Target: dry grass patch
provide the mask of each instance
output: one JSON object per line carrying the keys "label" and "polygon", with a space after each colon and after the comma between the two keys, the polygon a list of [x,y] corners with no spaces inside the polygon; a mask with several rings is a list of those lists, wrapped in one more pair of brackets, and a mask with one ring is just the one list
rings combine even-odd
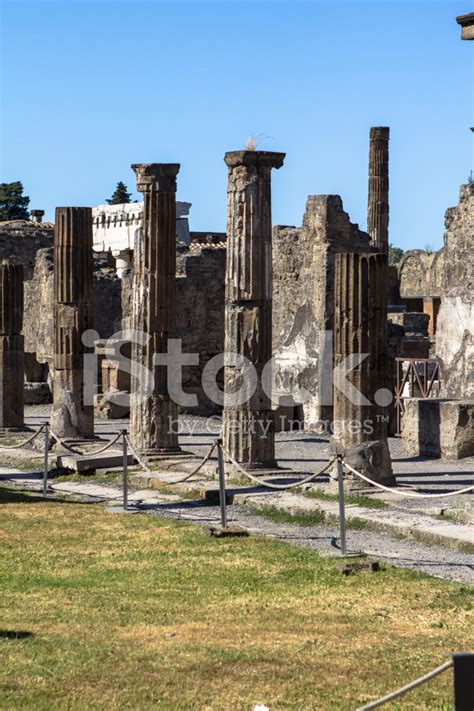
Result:
{"label": "dry grass patch", "polygon": [[[29,497],[9,499],[4,490],[0,494],[1,549],[0,570],[2,585],[0,600],[4,630],[31,633],[23,637],[0,636],[3,663],[0,669],[2,708],[40,709],[139,708],[182,709],[252,709],[255,703],[265,703],[272,709],[348,709],[397,687],[442,662],[444,653],[472,648],[472,588],[432,579],[405,571],[388,569],[376,574],[346,577],[337,572],[334,563],[310,551],[259,538],[217,540],[208,537],[202,529],[149,516],[107,515],[100,506],[46,502]],[[450,673],[408,696],[401,709],[447,709],[452,699]]]}

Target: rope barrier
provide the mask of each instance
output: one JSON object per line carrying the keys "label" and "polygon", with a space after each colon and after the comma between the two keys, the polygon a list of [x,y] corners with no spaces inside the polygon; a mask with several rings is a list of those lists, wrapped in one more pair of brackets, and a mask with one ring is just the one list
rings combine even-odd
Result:
{"label": "rope barrier", "polygon": [[50,435],[56,440],[59,445],[65,449],[73,454],[80,456],[94,456],[103,452],[107,450],[111,447],[122,437],[122,433],[119,433],[113,440],[109,441],[106,445],[102,447],[97,450],[89,451],[84,452],[76,449],[68,445],[50,428]]}
{"label": "rope barrier", "polygon": [[[178,479],[172,481],[161,479],[158,479],[164,483],[172,485],[186,482],[188,480],[198,473],[210,458],[216,446],[214,442],[211,446],[209,451],[200,463],[193,471]],[[127,443],[134,457],[142,469],[149,475],[156,477],[157,472],[152,470],[138,453],[131,442],[128,436],[126,436]]]}
{"label": "rope barrier", "polygon": [[42,425],[30,438],[16,445],[0,445],[0,449],[6,450],[17,449],[27,446],[30,443],[35,440],[38,435],[42,432],[45,426],[46,425]]}
{"label": "rope barrier", "polygon": [[451,660],[439,666],[430,672],[410,683],[391,693],[357,709],[357,711],[369,711],[378,707],[400,696],[424,683],[453,666],[452,660]]}
{"label": "rope barrier", "polygon": [[332,457],[325,466],[320,471],[291,484],[276,484],[260,479],[246,471],[232,456],[229,452],[222,447],[222,449],[228,460],[246,477],[264,487],[279,490],[285,490],[298,487],[308,483],[326,472],[336,459]]}
{"label": "rope barrier", "polygon": [[392,487],[388,487],[372,480],[359,472],[345,462],[342,464],[352,473],[372,485],[388,492],[396,494],[403,497],[422,498],[439,498],[463,494],[467,493],[474,490],[474,485],[459,490],[438,494],[423,494],[411,491],[401,491]]}

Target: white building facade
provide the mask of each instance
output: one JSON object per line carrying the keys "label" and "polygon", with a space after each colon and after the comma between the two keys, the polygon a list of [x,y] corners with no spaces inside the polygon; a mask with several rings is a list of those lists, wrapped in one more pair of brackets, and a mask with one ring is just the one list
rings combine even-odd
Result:
{"label": "white building facade", "polygon": [[[117,276],[122,277],[124,273],[132,267],[133,261],[133,253],[135,241],[140,235],[142,226],[143,202],[113,205],[105,204],[92,209],[93,227],[93,249],[98,252],[110,252],[116,261]],[[176,236],[178,241],[188,243],[190,242],[190,235],[188,217],[191,203],[185,202],[177,202]]]}

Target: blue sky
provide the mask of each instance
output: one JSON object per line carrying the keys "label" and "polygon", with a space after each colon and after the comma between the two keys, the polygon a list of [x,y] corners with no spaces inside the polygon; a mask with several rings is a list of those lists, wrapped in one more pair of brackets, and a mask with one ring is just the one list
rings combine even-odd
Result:
{"label": "blue sky", "polygon": [[224,151],[242,148],[249,134],[265,134],[261,149],[286,151],[285,167],[273,174],[273,223],[301,225],[307,194],[339,193],[352,220],[366,228],[368,142],[370,125],[388,125],[391,129],[391,202],[390,241],[406,249],[442,244],[444,209],[457,203],[459,185],[466,182],[472,166],[473,85],[472,44],[461,40],[455,16],[471,10],[466,0],[374,2],[344,1],[251,0],[202,2],[143,0],[22,1],[2,0],[2,128],[1,181],[22,180],[32,208],[44,208],[52,220],[55,205],[96,205],[106,201],[119,179],[135,189],[131,162],[181,162],[177,198],[192,201],[191,229],[225,230],[227,170],[223,161]]}

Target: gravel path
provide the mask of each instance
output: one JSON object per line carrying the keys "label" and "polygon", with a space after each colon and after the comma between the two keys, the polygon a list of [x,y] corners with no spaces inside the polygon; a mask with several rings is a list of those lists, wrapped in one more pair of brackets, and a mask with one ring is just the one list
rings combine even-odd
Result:
{"label": "gravel path", "polygon": [[[474,555],[460,552],[439,546],[423,544],[407,539],[398,539],[384,533],[361,530],[348,530],[347,535],[348,550],[362,552],[395,566],[409,569],[453,581],[474,584]],[[319,525],[315,527],[305,527],[293,524],[282,524],[276,523],[240,507],[227,507],[229,524],[236,524],[245,528],[252,534],[270,537],[282,540],[291,544],[312,549],[329,556],[341,556],[340,552],[334,544],[338,542],[339,531],[336,527]],[[149,513],[185,521],[205,526],[214,525],[220,522],[218,506],[204,505],[200,502],[190,501],[177,502],[148,508]]]}

